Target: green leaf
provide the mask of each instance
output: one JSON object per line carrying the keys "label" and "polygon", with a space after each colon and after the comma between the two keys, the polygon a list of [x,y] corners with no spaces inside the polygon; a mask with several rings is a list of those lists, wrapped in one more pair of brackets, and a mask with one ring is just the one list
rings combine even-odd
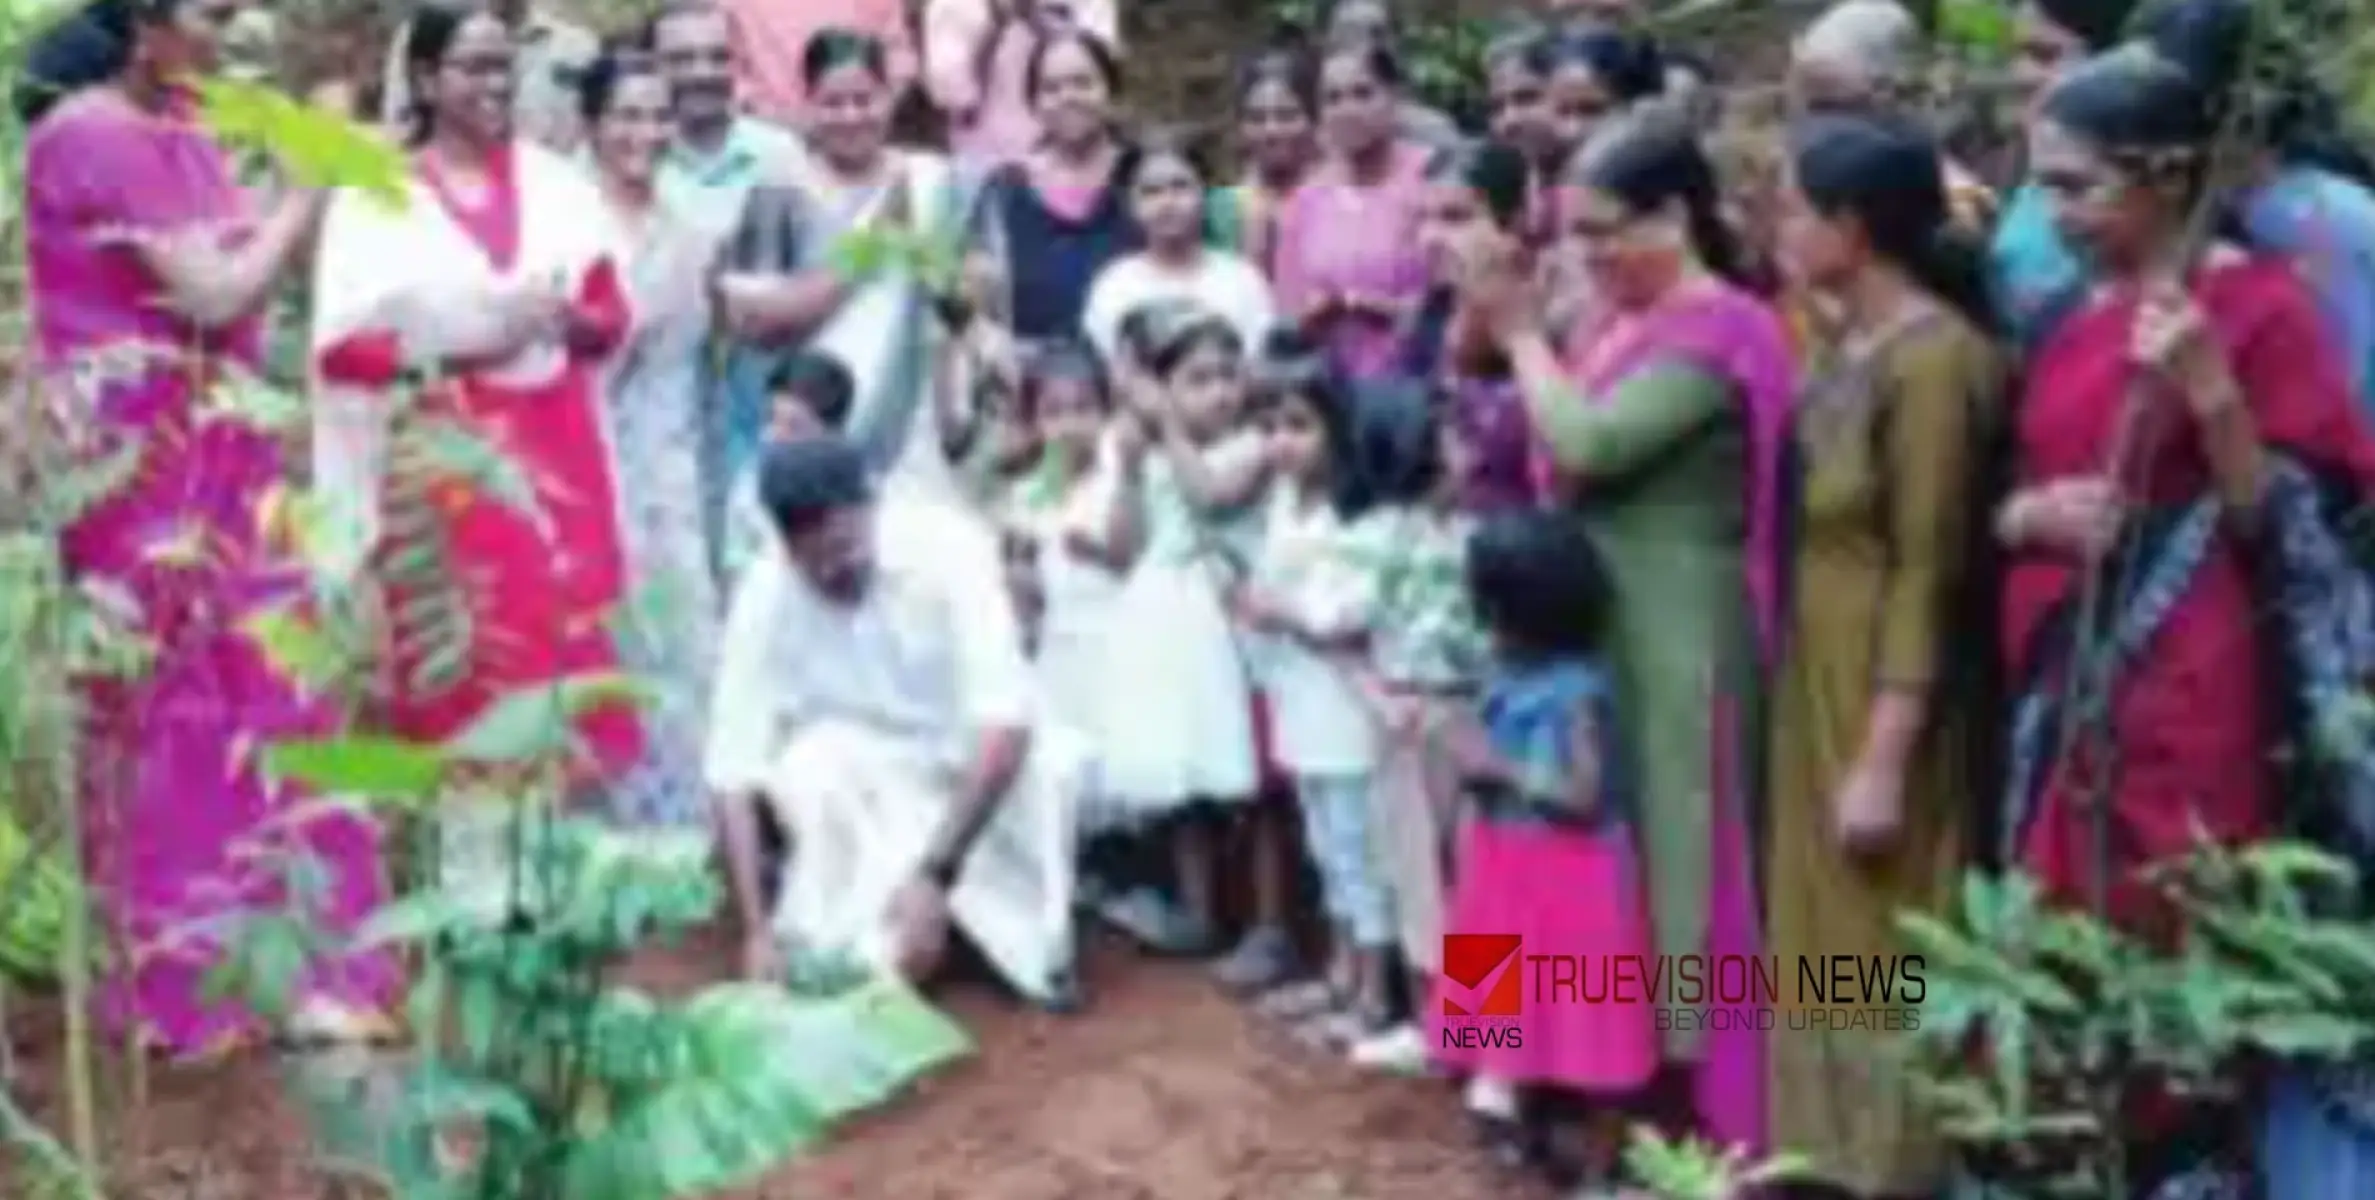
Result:
{"label": "green leaf", "polygon": [[407,203],[409,166],[403,152],[380,134],[330,110],[305,104],[261,83],[223,78],[198,81],[201,120],[217,139],[233,149],[259,151],[275,157],[298,185],[311,188],[351,188],[394,207]]}
{"label": "green leaf", "polygon": [[566,679],[553,684],[522,689],[504,695],[465,730],[445,744],[444,753],[449,761],[489,764],[524,764],[562,756],[574,745],[573,724],[578,717],[601,708],[638,701],[644,692],[631,678],[616,672],[599,672]]}
{"label": "green leaf", "polygon": [[275,743],[264,752],[264,769],[273,777],[299,783],[315,791],[409,801],[426,800],[436,796],[446,768],[445,755],[436,747],[393,738],[357,735],[333,739]]}

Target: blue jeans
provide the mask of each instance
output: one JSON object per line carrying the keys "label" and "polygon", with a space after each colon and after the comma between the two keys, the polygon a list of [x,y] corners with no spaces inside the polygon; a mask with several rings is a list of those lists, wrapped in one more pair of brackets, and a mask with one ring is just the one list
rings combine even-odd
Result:
{"label": "blue jeans", "polygon": [[1396,938],[1391,895],[1384,873],[1372,858],[1370,825],[1374,800],[1373,777],[1365,773],[1346,775],[1297,776],[1294,785],[1303,818],[1307,848],[1319,873],[1327,914],[1354,947],[1365,950],[1385,948]]}
{"label": "blue jeans", "polygon": [[2273,1080],[2260,1115],[2258,1136],[2259,1166],[2267,1187],[2267,1200],[2334,1200],[2375,1196],[2375,1130],[2344,1121],[2303,1071],[2286,1068]]}

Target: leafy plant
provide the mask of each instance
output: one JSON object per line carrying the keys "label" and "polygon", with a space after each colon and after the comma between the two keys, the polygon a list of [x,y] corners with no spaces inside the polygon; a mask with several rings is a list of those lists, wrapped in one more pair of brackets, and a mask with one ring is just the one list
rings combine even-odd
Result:
{"label": "leafy plant", "polygon": [[[706,922],[722,899],[705,836],[618,830],[590,819],[550,815],[551,785],[575,715],[633,692],[616,676],[587,676],[513,694],[452,740],[436,746],[369,737],[274,746],[271,767],[323,794],[371,794],[403,806],[464,804],[505,814],[508,859],[495,874],[458,871],[381,909],[341,952],[410,949],[425,960],[406,1006],[422,1052],[399,1072],[394,1099],[377,1118],[392,1184],[405,1200],[668,1200],[742,1182],[814,1139],[837,1117],[883,1100],[910,1079],[968,1049],[964,1035],[898,983],[810,968],[829,993],[731,982],[675,1004],[609,981],[614,968],[638,945]],[[304,956],[283,949],[257,954],[250,945],[224,972],[253,1001],[288,989]],[[421,1151],[433,1134],[460,1125],[477,1134],[479,1153],[458,1170]],[[248,932],[269,945],[304,945],[286,914],[257,914]],[[323,1107],[353,1109],[373,1102],[333,1092],[316,1099]],[[489,771],[519,783],[489,787]],[[346,1124],[371,1122],[349,1110]]]}
{"label": "leafy plant", "polygon": [[2093,1197],[2130,1194],[2132,1113],[2151,1094],[2162,1091],[2195,1108],[2222,1112],[2237,1102],[2243,1067],[2270,1058],[2344,1062],[2375,1045],[2375,1016],[2361,999],[2375,988],[2375,924],[2320,916],[2317,900],[2356,884],[2346,863],[2295,843],[2266,843],[2239,849],[2205,848],[2154,873],[2183,923],[2173,951],[2145,942],[2083,912],[2051,904],[2031,877],[1967,875],[1956,912],[1944,917],[1903,913],[1898,922],[1910,952],[1924,955],[1931,974],[1921,1029],[1905,1041],[1916,1087],[1976,1176],[2044,1196]]}
{"label": "leafy plant", "polygon": [[1745,1150],[1736,1146],[1721,1149],[1695,1136],[1669,1140],[1650,1127],[1635,1127],[1624,1157],[1626,1166],[1660,1200],[1740,1200],[1755,1189],[1805,1178],[1811,1164],[1802,1156],[1788,1153],[1751,1164]]}

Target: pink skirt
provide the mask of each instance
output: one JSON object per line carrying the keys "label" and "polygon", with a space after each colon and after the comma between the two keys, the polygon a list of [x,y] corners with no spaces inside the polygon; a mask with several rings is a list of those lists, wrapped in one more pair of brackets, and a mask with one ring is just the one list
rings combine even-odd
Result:
{"label": "pink skirt", "polygon": [[[1469,819],[1461,827],[1456,876],[1444,928],[1452,934],[1515,934],[1521,941],[1507,970],[1525,970],[1527,954],[1654,956],[1655,947],[1634,849],[1621,825],[1591,832],[1542,824]],[[1547,1085],[1600,1094],[1626,1094],[1648,1085],[1659,1065],[1660,1047],[1654,1010],[1649,1004],[1593,1003],[1538,994],[1529,971],[1514,1018],[1446,1017],[1447,1006],[1460,1003],[1439,973],[1427,1014],[1431,1052],[1445,1066],[1518,1084]],[[1513,1028],[1517,1035],[1479,1036],[1479,1025]]]}

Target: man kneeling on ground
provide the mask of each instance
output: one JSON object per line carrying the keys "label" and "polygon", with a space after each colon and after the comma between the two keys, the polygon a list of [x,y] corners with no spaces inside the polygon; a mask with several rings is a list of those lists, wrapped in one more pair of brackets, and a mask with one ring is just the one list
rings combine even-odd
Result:
{"label": "man kneeling on ground", "polygon": [[[705,773],[718,801],[731,881],[746,933],[744,970],[754,977],[780,978],[784,946],[858,961],[920,983],[940,963],[952,921],[1015,988],[1029,998],[1061,1007],[1072,1003],[1073,818],[1085,767],[1080,757],[1038,744],[1034,686],[994,543],[938,534],[934,523],[904,522],[900,537],[882,537],[862,456],[846,440],[830,435],[769,447],[760,463],[758,491],[779,543],[748,564],[737,584],[722,644]],[[772,915],[764,912],[754,814],[764,805],[791,842],[789,869]]]}

